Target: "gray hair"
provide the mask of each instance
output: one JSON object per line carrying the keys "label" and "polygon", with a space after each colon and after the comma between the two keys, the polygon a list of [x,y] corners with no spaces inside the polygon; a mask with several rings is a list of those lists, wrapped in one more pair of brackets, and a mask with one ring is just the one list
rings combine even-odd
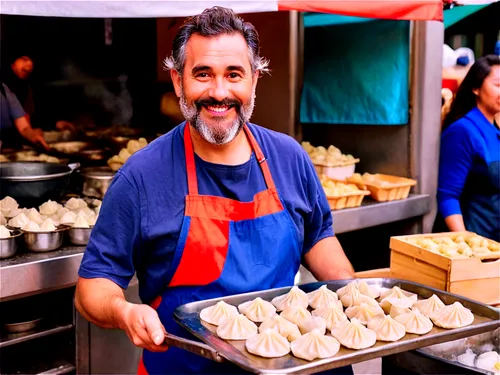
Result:
{"label": "gray hair", "polygon": [[244,38],[248,47],[249,55],[253,74],[257,71],[261,73],[265,73],[269,72],[268,66],[270,61],[259,55],[260,49],[260,42],[258,34],[254,26],[250,22],[245,22],[230,9],[222,7],[215,6],[204,10],[201,14],[187,18],[183,24],[179,29],[173,42],[172,54],[164,60],[164,67],[168,70],[176,70],[182,77],[186,56],[186,45],[192,34],[198,34],[205,37],[213,37],[225,34],[229,34],[240,33]]}

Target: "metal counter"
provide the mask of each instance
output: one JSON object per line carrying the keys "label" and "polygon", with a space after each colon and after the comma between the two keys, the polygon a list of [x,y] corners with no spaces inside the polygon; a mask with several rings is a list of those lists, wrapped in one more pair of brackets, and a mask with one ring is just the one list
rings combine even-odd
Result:
{"label": "metal counter", "polygon": [[352,231],[394,222],[425,215],[431,210],[431,196],[424,194],[410,194],[407,199],[387,202],[377,202],[366,197],[360,207],[345,209],[336,211],[332,211],[335,233],[344,233]]}
{"label": "metal counter", "polygon": [[25,297],[31,295],[68,287],[75,285],[78,277],[77,273],[82,259],[85,246],[67,246],[55,251],[43,253],[26,252],[22,250],[14,257],[0,261],[0,301],[6,301],[11,299]]}

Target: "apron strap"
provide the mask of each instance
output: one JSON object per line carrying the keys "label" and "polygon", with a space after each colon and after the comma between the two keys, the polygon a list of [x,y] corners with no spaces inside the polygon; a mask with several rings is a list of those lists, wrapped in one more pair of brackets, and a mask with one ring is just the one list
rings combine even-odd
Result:
{"label": "apron strap", "polygon": [[251,146],[256,155],[257,160],[264,176],[265,181],[268,189],[274,189],[275,185],[268,165],[267,160],[255,138],[246,124],[245,123],[244,129]]}
{"label": "apron strap", "polygon": [[187,175],[188,185],[188,189],[189,195],[198,195],[198,188],[196,171],[194,155],[193,147],[190,132],[190,126],[187,121],[185,125],[184,136],[184,140],[186,163]]}
{"label": "apron strap", "polygon": [[[198,187],[193,147],[190,132],[190,125],[186,121],[184,132],[184,140],[187,174],[189,195],[198,195]],[[247,125],[246,123],[244,126],[244,130],[251,147],[255,153],[258,162],[261,169],[268,189],[274,189],[275,185],[266,159],[259,145]]]}

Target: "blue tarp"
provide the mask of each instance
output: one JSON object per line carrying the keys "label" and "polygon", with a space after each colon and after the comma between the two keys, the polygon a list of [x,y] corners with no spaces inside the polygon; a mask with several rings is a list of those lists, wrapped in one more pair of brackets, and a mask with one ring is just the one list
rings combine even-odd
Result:
{"label": "blue tarp", "polygon": [[407,124],[409,119],[409,75],[410,29],[408,21],[372,20],[370,22],[350,23],[324,27],[309,27],[305,29],[304,74],[304,83],[302,92],[300,117],[302,123],[352,124],[363,125],[396,125]]}

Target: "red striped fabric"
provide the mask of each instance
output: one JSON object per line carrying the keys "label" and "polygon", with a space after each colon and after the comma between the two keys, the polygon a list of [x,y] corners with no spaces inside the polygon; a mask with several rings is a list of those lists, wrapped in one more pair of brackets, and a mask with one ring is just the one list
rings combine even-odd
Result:
{"label": "red striped fabric", "polygon": [[294,10],[298,11],[328,13],[351,16],[386,19],[405,20],[432,20],[443,21],[443,7],[442,0],[325,0],[321,1],[283,0],[278,0],[278,9],[284,11]]}

